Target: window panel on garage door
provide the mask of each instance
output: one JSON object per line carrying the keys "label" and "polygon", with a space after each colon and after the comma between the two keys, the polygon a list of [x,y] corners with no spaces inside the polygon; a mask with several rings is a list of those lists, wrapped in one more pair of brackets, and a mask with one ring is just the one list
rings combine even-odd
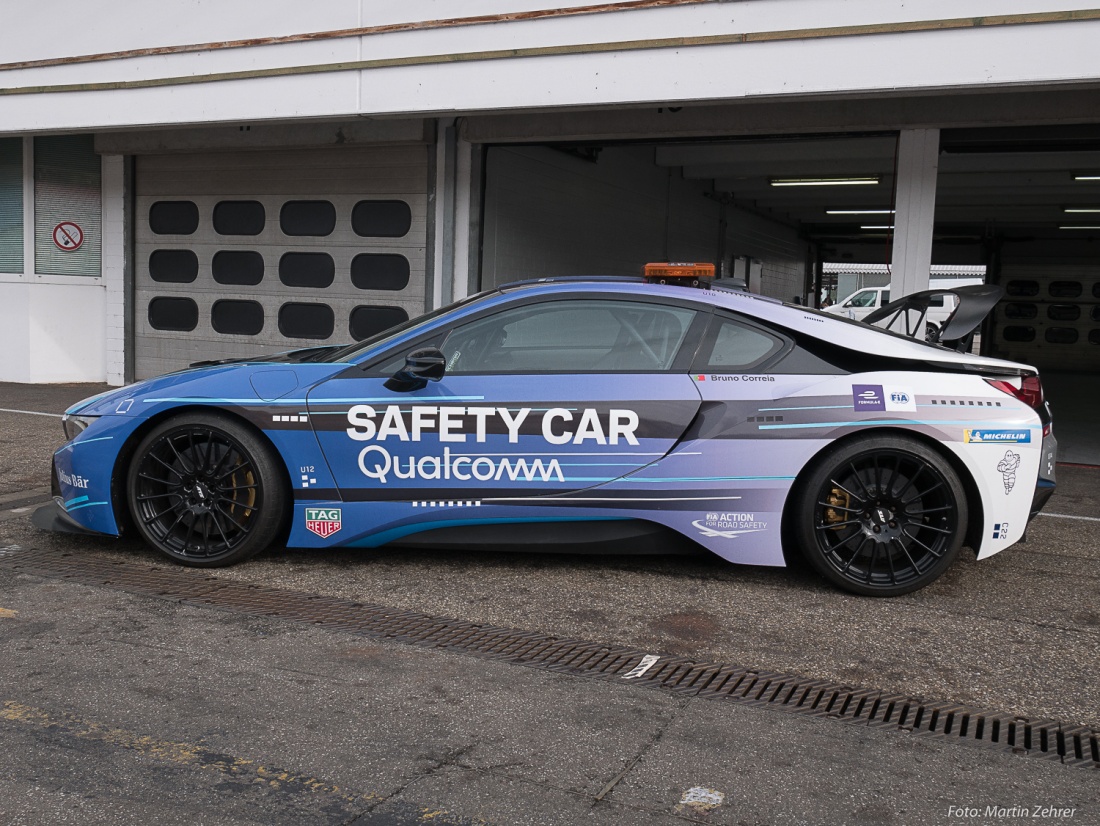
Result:
{"label": "window panel on garage door", "polygon": [[[142,156],[136,160],[135,374],[142,379],[200,360],[251,356],[328,343],[345,343],[357,335],[378,333],[380,325],[421,314],[425,308],[428,154],[425,144],[330,149],[203,153]],[[174,313],[166,323],[163,309],[188,307],[186,325]]]}

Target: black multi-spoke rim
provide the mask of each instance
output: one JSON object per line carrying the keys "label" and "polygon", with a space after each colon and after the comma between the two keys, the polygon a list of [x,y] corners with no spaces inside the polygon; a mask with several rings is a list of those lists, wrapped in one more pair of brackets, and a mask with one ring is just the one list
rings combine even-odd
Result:
{"label": "black multi-spoke rim", "polygon": [[163,549],[173,554],[196,558],[215,558],[233,551],[245,541],[254,527],[262,506],[262,492],[254,460],[239,443],[225,434],[202,427],[183,427],[166,432],[139,457],[133,491],[136,515],[146,530]]}
{"label": "black multi-spoke rim", "polygon": [[834,470],[818,491],[813,516],[817,549],[832,568],[847,580],[872,588],[890,588],[913,583],[935,567],[950,549],[958,529],[959,517],[956,498],[946,478],[936,467],[914,454],[900,450],[880,449],[861,454]]}

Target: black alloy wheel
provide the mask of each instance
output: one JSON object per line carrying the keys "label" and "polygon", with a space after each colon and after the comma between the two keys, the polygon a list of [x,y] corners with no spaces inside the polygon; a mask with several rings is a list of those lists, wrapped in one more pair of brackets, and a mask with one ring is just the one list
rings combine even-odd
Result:
{"label": "black alloy wheel", "polygon": [[249,428],[229,417],[214,413],[198,413],[172,418],[154,428],[139,444],[129,468],[127,494],[130,510],[138,530],[150,545],[181,564],[198,567],[228,566],[248,558],[268,546],[281,531],[287,502],[286,482],[272,448]]}
{"label": "black alloy wheel", "polygon": [[937,579],[954,561],[966,532],[967,506],[962,484],[950,464],[930,447],[906,437],[878,436],[847,443],[821,457],[803,484],[796,512],[798,540],[809,562],[825,579],[846,590],[866,596],[894,596],[920,589]]}

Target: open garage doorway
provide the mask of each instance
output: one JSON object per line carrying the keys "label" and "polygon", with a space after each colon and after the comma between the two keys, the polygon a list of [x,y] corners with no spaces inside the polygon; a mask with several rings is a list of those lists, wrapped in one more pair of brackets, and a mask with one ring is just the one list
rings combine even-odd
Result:
{"label": "open garage doorway", "polygon": [[[823,262],[834,261],[884,266],[890,262],[897,144],[897,132],[867,134],[729,138],[688,141],[628,142],[493,146],[486,151],[480,284],[487,287],[524,277],[589,274],[636,275],[648,261],[700,261],[714,263],[719,277],[744,284],[750,291],[785,300],[819,305],[823,295]],[[950,263],[982,264],[977,260]]]}

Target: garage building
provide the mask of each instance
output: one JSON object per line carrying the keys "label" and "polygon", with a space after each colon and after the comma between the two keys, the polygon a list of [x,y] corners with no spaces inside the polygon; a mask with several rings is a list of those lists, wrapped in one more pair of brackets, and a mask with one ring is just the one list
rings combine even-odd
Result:
{"label": "garage building", "polygon": [[188,0],[167,5],[152,28],[135,0],[113,4],[110,15],[64,0],[61,30],[57,6],[28,9],[0,33],[0,341],[0,381],[129,381],[204,361],[357,339],[481,289],[521,278],[581,274],[637,274],[648,260],[711,261],[723,277],[743,278],[751,290],[786,300],[817,301],[842,266],[885,266],[894,296],[924,288],[933,267],[978,268],[1007,289],[981,345],[992,354],[1086,374],[1100,370],[1100,60],[1095,49],[1100,12],[1077,3],[795,0],[639,0],[601,4],[492,0],[463,13],[429,0],[386,5],[344,0],[319,5],[250,1],[223,8]]}

